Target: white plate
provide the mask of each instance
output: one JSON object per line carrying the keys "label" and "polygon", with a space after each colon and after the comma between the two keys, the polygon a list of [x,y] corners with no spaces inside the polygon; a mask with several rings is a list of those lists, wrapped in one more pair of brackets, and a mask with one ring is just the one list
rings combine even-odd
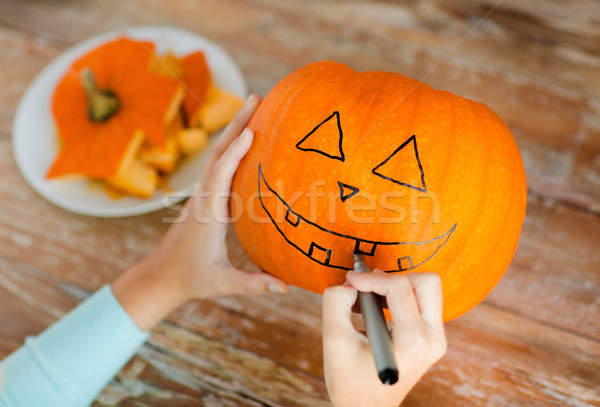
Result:
{"label": "white plate", "polygon": [[222,48],[210,41],[193,33],[169,27],[149,26],[113,31],[93,37],[67,50],[43,69],[26,90],[18,106],[13,123],[13,150],[17,164],[26,181],[42,196],[56,205],[70,211],[85,215],[105,217],[116,217],[136,215],[154,211],[173,204],[189,196],[201,174],[207,154],[207,149],[187,159],[169,178],[168,184],[172,192],[159,191],[150,199],[140,199],[132,197],[125,197],[118,199],[110,198],[101,187],[91,188],[88,180],[46,180],[45,175],[58,152],[57,133],[51,111],[51,99],[56,85],[73,62],[86,53],[106,42],[122,36],[155,42],[158,53],[171,51],[177,55],[183,55],[199,50],[204,52],[216,85],[244,99],[248,96],[246,82],[237,65]]}

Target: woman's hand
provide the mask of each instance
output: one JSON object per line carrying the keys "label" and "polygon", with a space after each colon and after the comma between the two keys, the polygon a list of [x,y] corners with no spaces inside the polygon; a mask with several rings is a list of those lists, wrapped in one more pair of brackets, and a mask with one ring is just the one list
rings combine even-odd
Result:
{"label": "woman's hand", "polygon": [[253,132],[246,126],[259,103],[259,96],[251,95],[245,105],[223,132],[211,152],[199,185],[189,199],[179,218],[171,227],[153,254],[127,271],[112,284],[113,292],[123,307],[141,329],[149,329],[176,308],[188,300],[235,294],[259,294],[267,292],[287,292],[287,283],[266,273],[243,270],[232,264],[229,258],[225,238],[230,221],[228,205],[232,179],[241,160],[247,152],[253,140]]}
{"label": "woman's hand", "polygon": [[[431,273],[387,274],[375,269],[374,273],[360,274],[352,271],[348,273],[346,285],[331,287],[325,290],[323,300],[323,337],[325,376],[326,384],[333,406],[350,407],[357,406],[397,407],[409,391],[429,368],[446,353],[446,342],[442,317],[442,291],[439,275]],[[364,334],[356,330],[351,321],[352,308],[356,301],[358,291],[367,292],[374,292],[386,298],[392,319],[390,323],[392,341],[400,378],[397,383],[391,386],[382,384],[378,377],[368,340]]]}

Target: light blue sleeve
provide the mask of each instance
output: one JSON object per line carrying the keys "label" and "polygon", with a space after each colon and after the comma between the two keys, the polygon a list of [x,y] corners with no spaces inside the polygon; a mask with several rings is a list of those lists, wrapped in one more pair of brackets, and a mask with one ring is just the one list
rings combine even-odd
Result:
{"label": "light blue sleeve", "polygon": [[106,285],[38,336],[27,338],[24,345],[6,358],[0,364],[4,383],[0,391],[0,407],[22,407],[89,406],[103,388],[135,353],[138,348],[145,342],[149,334],[139,329],[120,305],[112,293],[110,286]]}

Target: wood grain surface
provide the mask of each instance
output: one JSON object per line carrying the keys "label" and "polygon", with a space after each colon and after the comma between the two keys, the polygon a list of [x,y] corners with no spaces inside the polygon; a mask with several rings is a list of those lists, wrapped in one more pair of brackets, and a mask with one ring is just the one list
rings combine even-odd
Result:
{"label": "wood grain surface", "polygon": [[[17,104],[36,74],[65,49],[95,34],[125,26],[165,24],[193,31],[220,44],[239,63],[252,91],[264,95],[284,75],[314,60],[329,59],[345,63],[359,70],[388,70],[402,73],[432,85],[487,104],[508,123],[522,151],[528,178],[528,209],[519,247],[510,269],[488,298],[472,311],[446,325],[450,351],[409,394],[404,406],[600,406],[600,2],[593,0],[509,0],[405,1],[277,0],[124,0],[0,0],[0,359],[19,347],[27,336],[37,334],[93,292],[153,250],[167,228],[162,218],[173,216],[169,209],[131,218],[101,219],[76,215],[57,208],[37,195],[20,176],[11,151],[11,125]],[[320,296],[293,287],[288,294],[225,298],[186,304],[153,330],[151,338],[97,399],[100,406],[329,406],[323,379]],[[236,258],[244,257],[232,234],[230,242]]]}

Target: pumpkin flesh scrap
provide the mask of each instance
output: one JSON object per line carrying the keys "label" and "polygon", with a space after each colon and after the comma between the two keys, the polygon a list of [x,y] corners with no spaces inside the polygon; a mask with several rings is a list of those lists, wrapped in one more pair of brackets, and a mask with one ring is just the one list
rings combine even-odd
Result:
{"label": "pumpkin flesh scrap", "polygon": [[204,128],[198,127],[180,130],[177,136],[177,144],[179,148],[183,154],[191,154],[195,152],[203,149],[208,143],[208,134]]}
{"label": "pumpkin flesh scrap", "polygon": [[170,173],[174,170],[179,154],[178,143],[177,145],[176,139],[179,133],[183,128],[183,124],[181,114],[178,114],[174,120],[167,124],[165,145],[163,147],[159,147],[148,142],[145,142],[142,146],[139,153],[139,158],[146,164],[159,170],[161,173],[166,174]]}
{"label": "pumpkin flesh scrap", "polygon": [[236,96],[226,91],[215,86],[211,86],[207,92],[205,105],[201,107],[197,111],[194,123],[203,128],[209,133],[211,133],[223,127],[232,120],[235,115],[243,106],[244,102]]}
{"label": "pumpkin flesh scrap", "polygon": [[116,174],[112,177],[106,179],[106,182],[112,187],[128,194],[145,198],[152,196],[156,189],[158,178],[156,170],[141,161],[137,157],[144,140],[144,133],[138,130],[134,135],[127,149]]}

